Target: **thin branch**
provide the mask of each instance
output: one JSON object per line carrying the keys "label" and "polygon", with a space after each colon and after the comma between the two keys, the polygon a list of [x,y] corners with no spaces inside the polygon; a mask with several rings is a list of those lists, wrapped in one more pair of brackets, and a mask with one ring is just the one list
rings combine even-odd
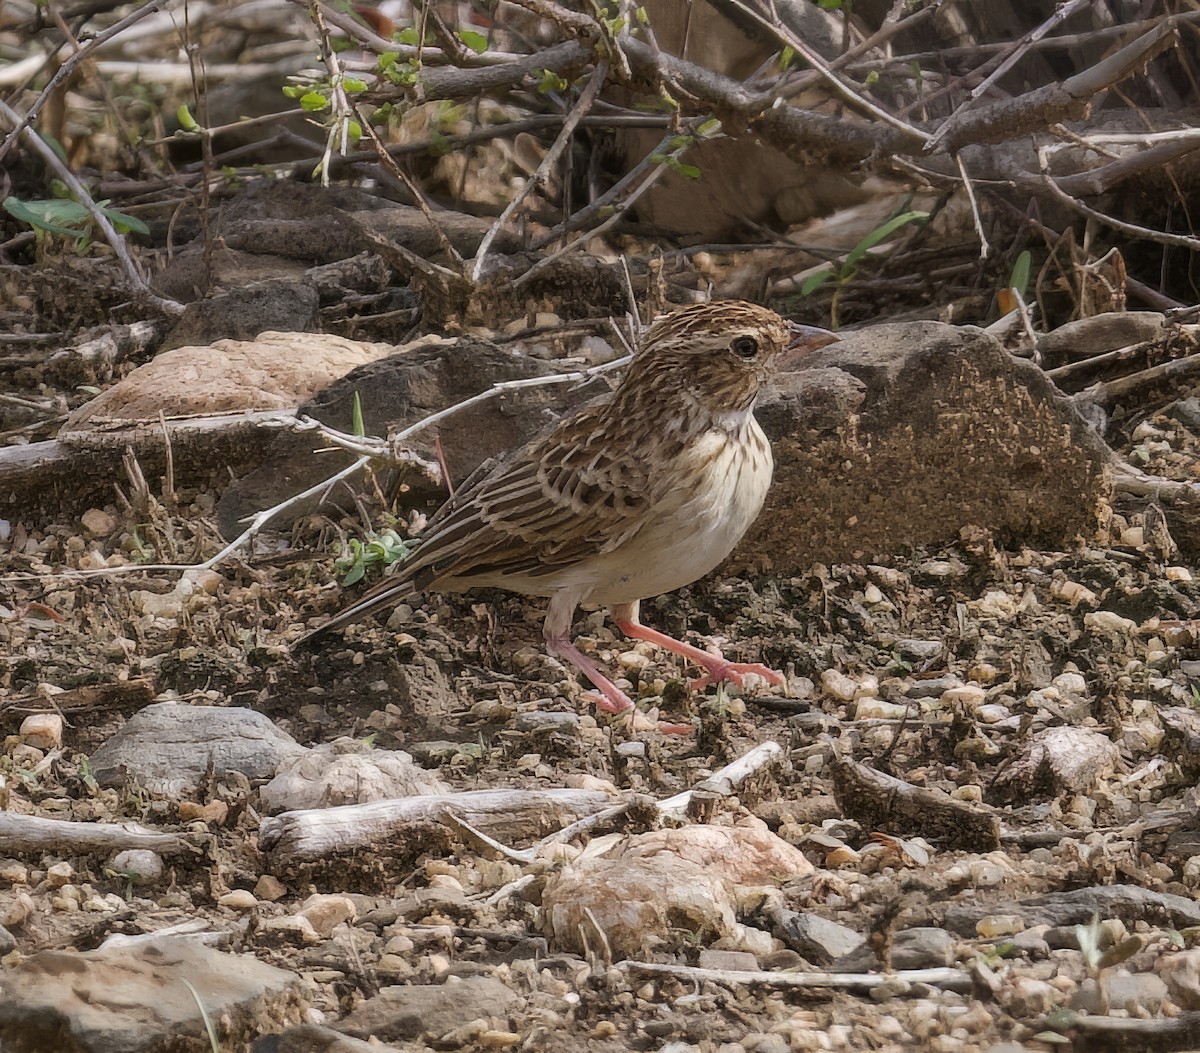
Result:
{"label": "thin branch", "polygon": [[927,149],[935,148],[960,114],[968,108],[1023,57],[1034,42],[1043,38],[1053,29],[1079,10],[1092,4],[1092,0],[1069,0],[1059,6],[1049,18],[1012,45],[1012,50],[981,83],[972,90],[966,102],[954,112],[928,140],[926,145]]}
{"label": "thin branch", "polygon": [[489,229],[479,245],[471,274],[472,281],[478,282],[482,274],[487,252],[496,237],[531,193],[543,183],[569,144],[580,120],[591,108],[600,91],[605,85],[609,68],[607,62],[599,61],[575,105],[568,114],[555,140],[536,170],[527,180]]}

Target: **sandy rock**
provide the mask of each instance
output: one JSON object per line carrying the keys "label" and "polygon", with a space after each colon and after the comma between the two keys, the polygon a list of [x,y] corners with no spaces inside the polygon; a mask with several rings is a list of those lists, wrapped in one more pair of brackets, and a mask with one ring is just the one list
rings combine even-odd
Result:
{"label": "sandy rock", "polygon": [[112,870],[133,884],[141,886],[154,884],[161,879],[164,871],[163,859],[155,852],[145,849],[131,849],[116,853],[109,865]]}
{"label": "sandy rock", "polygon": [[360,740],[342,738],[330,743],[322,744],[302,754],[284,761],[275,777],[260,791],[263,808],[270,813],[296,809],[325,807],[420,795],[448,792],[448,787],[436,774],[417,765],[409,753],[402,751],[375,750]]}
{"label": "sandy rock", "polygon": [[140,710],[111,738],[95,751],[91,759],[94,775],[102,785],[116,785],[126,778],[161,793],[181,792],[204,776],[211,762],[216,777],[235,770],[252,780],[270,778],[282,762],[304,752],[304,748],[259,712],[239,707],[213,707],[158,703]]}
{"label": "sandy rock", "polygon": [[329,936],[337,925],[354,918],[358,912],[353,900],[346,896],[338,895],[315,894],[306,899],[298,915],[306,919],[321,936]]}
{"label": "sandy rock", "polygon": [[975,524],[1004,539],[1069,548],[1077,535],[1094,535],[1107,486],[1108,449],[1037,367],[1016,359],[980,330],[928,322],[879,325],[843,335],[841,341],[812,355],[805,370],[779,377],[776,393],[762,400],[757,414],[775,450],[775,481],[762,515],[722,570],[800,573],[814,561],[845,562],[956,537],[964,524]]}
{"label": "sandy rock", "polygon": [[348,340],[337,336],[288,332],[264,332],[253,341],[221,340],[212,345],[180,347],[158,355],[70,415],[60,431],[58,438],[81,442],[92,429],[159,421],[159,413],[171,417],[272,409],[290,409],[361,364],[393,352],[391,345]]}
{"label": "sandy rock", "polygon": [[165,938],[134,945],[79,953],[43,950],[0,974],[0,1039],[6,1052],[27,1053],[70,1049],[88,1053],[146,1053],[171,1048],[201,1048],[205,1033],[201,1012],[183,979],[194,986],[211,1020],[215,1021],[230,1048],[247,1042],[263,1029],[281,1022],[301,1022],[304,1007],[298,996],[300,978],[246,956],[224,954],[192,940]]}
{"label": "sandy rock", "polygon": [[732,948],[759,951],[751,932],[736,921],[737,890],[743,886],[775,885],[780,878],[810,873],[813,868],[802,853],[760,825],[727,827],[694,825],[678,829],[655,831],[615,841],[607,855],[585,854],[549,880],[542,899],[545,927],[559,945],[579,950],[594,943],[598,925],[616,955],[634,956],[671,941],[682,924],[708,946],[719,941]]}

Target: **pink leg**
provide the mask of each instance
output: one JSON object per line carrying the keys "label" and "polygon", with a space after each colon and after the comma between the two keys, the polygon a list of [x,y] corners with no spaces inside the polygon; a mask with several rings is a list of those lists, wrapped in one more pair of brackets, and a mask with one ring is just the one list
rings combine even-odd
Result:
{"label": "pink leg", "polygon": [[631,699],[600,671],[596,664],[579,651],[570,638],[570,627],[575,608],[580,600],[566,591],[555,594],[551,599],[544,624],[544,636],[548,649],[553,653],[569,662],[585,674],[601,694],[594,699],[598,708],[606,712],[621,713],[634,707]]}
{"label": "pink leg", "polygon": [[639,603],[629,604],[612,607],[613,619],[618,628],[628,637],[649,642],[690,660],[705,670],[704,676],[689,682],[692,688],[699,690],[713,683],[728,680],[741,686],[746,675],[753,674],[776,686],[783,686],[787,682],[782,673],[759,663],[732,663],[719,654],[705,651],[643,625],[638,620]]}

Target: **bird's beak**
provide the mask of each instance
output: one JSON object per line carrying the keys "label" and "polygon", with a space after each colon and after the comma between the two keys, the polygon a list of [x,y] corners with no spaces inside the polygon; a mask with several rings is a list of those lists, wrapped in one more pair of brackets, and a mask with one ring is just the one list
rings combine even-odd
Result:
{"label": "bird's beak", "polygon": [[839,337],[833,333],[820,328],[788,322],[790,340],[780,360],[784,369],[794,368],[805,357],[813,351],[838,341]]}

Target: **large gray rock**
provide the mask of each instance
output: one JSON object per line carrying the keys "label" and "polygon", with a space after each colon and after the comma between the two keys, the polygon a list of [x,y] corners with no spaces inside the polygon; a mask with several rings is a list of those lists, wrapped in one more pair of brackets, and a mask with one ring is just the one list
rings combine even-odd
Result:
{"label": "large gray rock", "polygon": [[299,995],[300,977],[249,957],[223,953],[188,939],[164,938],[153,941],[86,952],[42,951],[0,974],[0,1047],[7,1053],[46,1053],[53,1050],[80,1053],[155,1053],[164,1049],[201,1052],[210,1048],[197,998],[227,1048],[243,1048],[256,1034],[302,1020],[305,1007]]}
{"label": "large gray rock", "polygon": [[93,753],[90,759],[94,774],[100,785],[113,785],[128,780],[159,793],[174,794],[195,786],[210,768],[217,779],[228,772],[239,772],[252,781],[271,779],[282,762],[303,755],[308,751],[263,715],[247,708],[195,706],[159,702],[134,714],[119,731]]}

